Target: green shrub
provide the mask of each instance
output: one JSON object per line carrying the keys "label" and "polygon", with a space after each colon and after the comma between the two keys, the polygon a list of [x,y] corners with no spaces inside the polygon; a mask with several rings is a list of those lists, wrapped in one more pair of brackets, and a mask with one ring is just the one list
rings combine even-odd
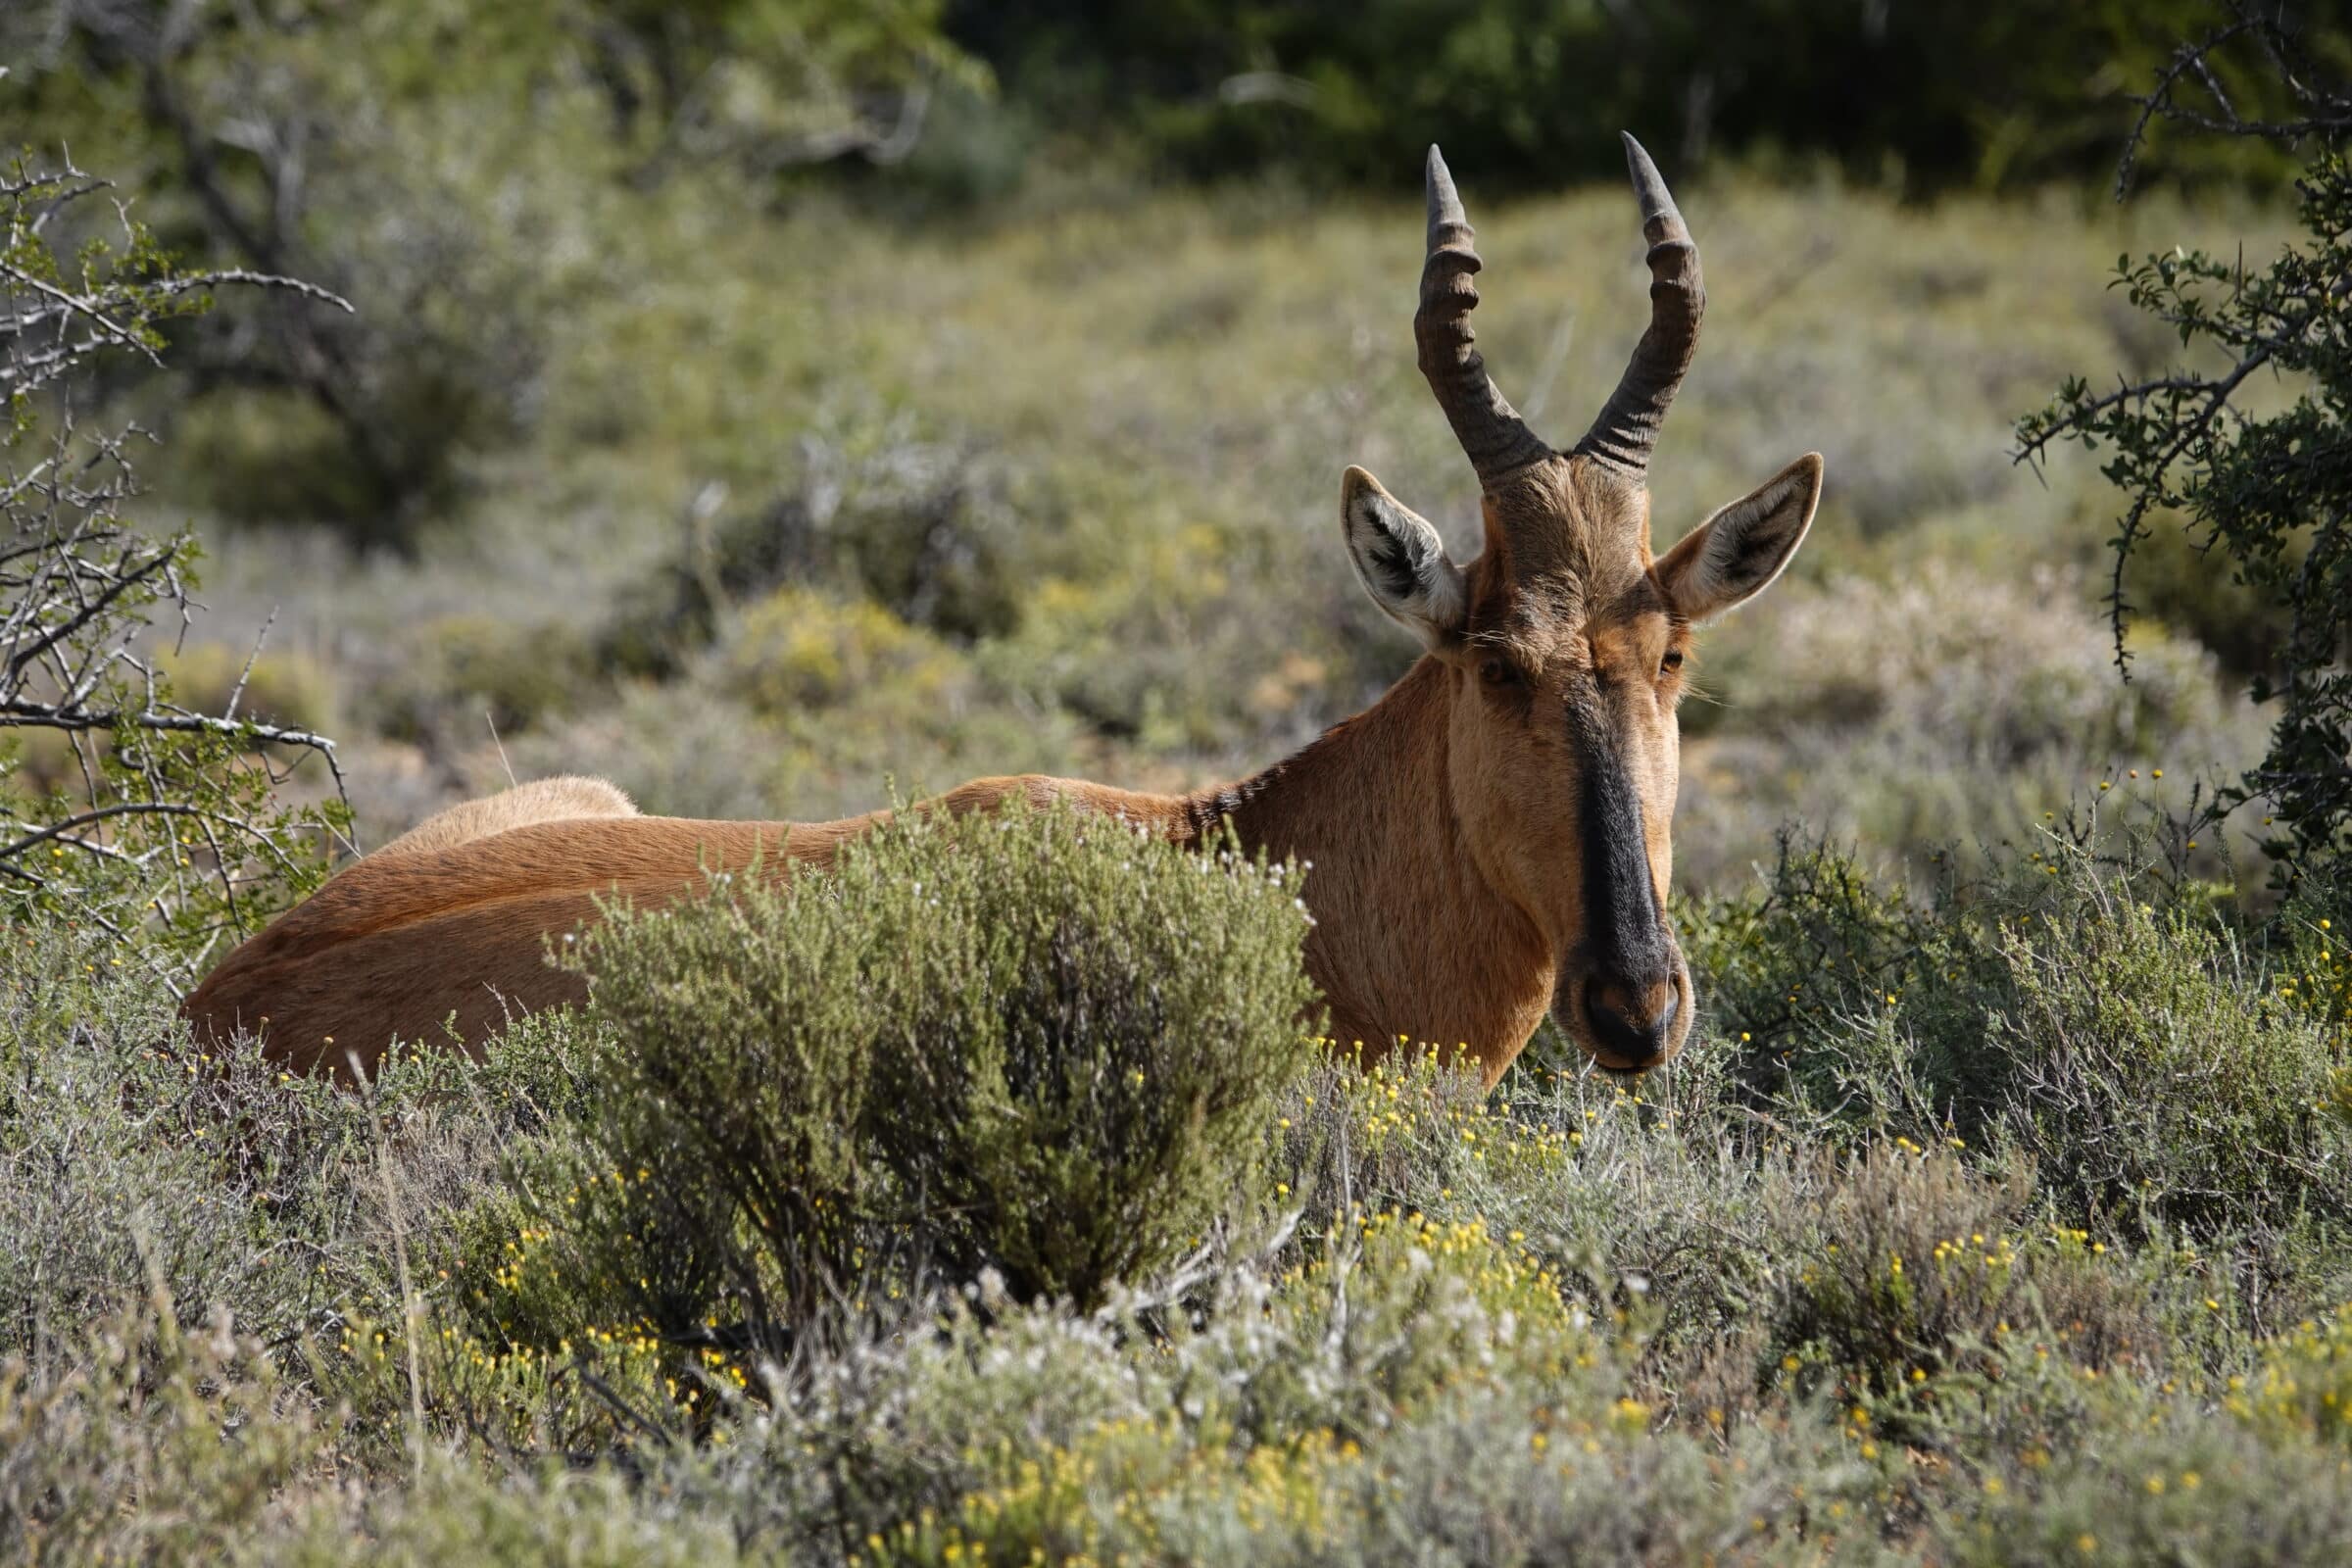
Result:
{"label": "green shrub", "polygon": [[1681,939],[1717,1035],[1740,1048],[1731,1054],[1749,1076],[1774,1077],[1770,1064],[1811,1037],[1835,1029],[1837,1021],[1917,978],[1943,932],[1906,889],[1874,876],[1853,858],[1786,828],[1778,835],[1776,859],[1746,890],[1687,900],[1677,911]]}
{"label": "green shrub", "polygon": [[[1283,1164],[1292,1175],[1280,1197],[1305,1204],[1308,1234],[1344,1221],[1348,1210],[1380,1210],[1393,1206],[1447,1213],[1442,1195],[1489,1192],[1487,1161],[1507,1152],[1541,1161],[1564,1158],[1566,1144],[1505,1116],[1489,1102],[1478,1063],[1457,1061],[1453,1051],[1426,1047],[1416,1054],[1398,1053],[1366,1067],[1352,1050],[1335,1054],[1300,1082],[1289,1099]],[[1517,1143],[1521,1133],[1533,1134],[1524,1152]]]}
{"label": "green shrub", "polygon": [[[817,585],[850,600],[870,600],[895,620],[956,643],[1004,636],[1018,629],[1030,590],[1053,556],[1056,532],[1047,519],[1067,505],[1047,484],[978,450],[974,442],[927,440],[906,416],[861,411],[825,416],[801,439],[799,469],[766,505],[719,513],[725,491],[708,490],[689,513],[689,537],[671,570],[630,594],[605,636],[606,657],[625,669],[673,673],[686,655],[720,631],[727,607],[798,585]],[[759,634],[772,639],[785,629],[770,626]]]}
{"label": "green shrub", "polygon": [[2104,778],[2134,803],[2178,804],[2149,771],[2166,766],[2178,782],[2259,755],[2262,717],[2230,698],[2213,654],[2152,622],[2134,628],[2132,680],[2117,680],[2111,643],[2088,610],[2096,588],[2072,570],[1972,568],[1925,551],[1885,583],[1846,573],[1789,584],[1769,615],[1734,620],[1706,636],[1699,651],[1701,688],[1722,700],[1684,704],[1684,722],[1696,744],[1688,760],[1689,799],[1678,815],[1677,863],[1715,885],[1791,819],[1933,877],[1931,855],[1941,844],[1992,841],[2029,849],[2047,812]]}
{"label": "green shrub", "polygon": [[[569,1238],[574,1257],[564,1266],[629,1297],[638,1278],[726,1286],[733,1316],[784,1324],[803,1317],[854,1281],[868,1178],[857,1155],[872,1071],[867,971],[887,956],[875,950],[854,905],[817,877],[797,877],[778,888],[736,888],[721,880],[705,899],[672,908],[615,909],[565,960],[592,973],[596,1010],[613,1033],[601,1104],[584,1148],[554,1152],[531,1199]],[[576,1184],[607,1171],[641,1183],[578,1211]],[[689,1299],[661,1301],[658,1323],[674,1334],[716,1306]],[[638,1252],[598,1269],[598,1254],[632,1237]],[[662,1277],[688,1257],[700,1265]]]}
{"label": "green shrub", "polygon": [[[2352,496],[2344,468],[2313,458],[2342,449],[2352,369],[2336,281],[2352,262],[2352,117],[2336,106],[2297,126],[2234,126],[2304,162],[2295,187],[2300,232],[2269,259],[2172,246],[2157,254],[2119,258],[2112,284],[2140,316],[2178,331],[2180,356],[2161,371],[2121,376],[2113,388],[2071,374],[2048,405],[2017,421],[2017,457],[2039,462],[2065,442],[2101,454],[2100,470],[2116,488],[2111,616],[2120,660],[2137,587],[2134,567],[2151,533],[2182,517],[2211,573],[2244,592],[2272,642],[2249,683],[2249,696],[2272,707],[2273,727],[2265,755],[2218,795],[2220,808],[2259,803],[2276,830],[2263,841],[2281,888],[2307,875],[2328,880],[2352,840],[2352,688],[2343,679],[2352,555],[2334,522]],[[2330,33],[2304,34],[2281,19],[2241,14],[2235,31],[2260,38],[2265,87],[2343,71]],[[2223,52],[2219,33],[2190,47],[2158,83],[2126,152],[2126,172],[2152,117],[2212,125],[2173,98],[2179,80]],[[2252,402],[2253,385],[2284,389],[2275,400]]]}
{"label": "green shrub", "polygon": [[373,731],[437,748],[477,746],[494,730],[506,743],[580,707],[584,697],[610,690],[594,669],[590,640],[565,620],[527,622],[480,612],[437,614],[413,627],[413,643],[400,658],[370,671],[355,705]]}
{"label": "green shrub", "polygon": [[13,1562],[65,1565],[114,1561],[173,1562],[217,1561],[269,1523],[280,1491],[332,1460],[332,1429],[279,1371],[259,1340],[238,1333],[225,1310],[202,1327],[183,1333],[164,1298],[74,1324],[70,1371],[36,1367],[13,1356],[0,1360],[0,1552]]}
{"label": "green shrub", "polygon": [[953,1269],[1000,1268],[1016,1298],[1059,1294],[1094,1302],[1112,1282],[1154,1270],[1197,1243],[1219,1214],[1250,1211],[1263,1195],[1280,1093],[1310,1061],[1312,990],[1299,963],[1306,925],[1295,871],[1239,857],[1166,848],[1125,824],[1055,809],[1037,814],[1016,808],[1002,815],[909,824],[847,858],[836,895],[866,922],[875,1146]]}
{"label": "green shrub", "polygon": [[464,1564],[470,1568],[536,1568],[554,1561],[579,1568],[716,1568],[774,1560],[707,1495],[679,1495],[669,1475],[659,1497],[615,1466],[583,1471],[553,1465],[494,1476],[458,1464],[435,1464],[414,1488],[366,1497],[323,1492],[308,1496],[284,1534],[268,1540],[268,1561],[283,1568],[345,1568],[354,1561],[355,1541],[366,1541],[366,1561],[391,1568]]}
{"label": "green shrub", "polygon": [[807,589],[784,588],[745,611],[722,654],[726,684],[759,712],[778,716],[838,706],[887,685],[905,688],[904,704],[910,717],[939,708],[945,690],[961,672],[960,662],[934,638],[870,600],[840,601]]}
{"label": "green shrub", "polygon": [[354,1229],[351,1183],[372,1169],[364,1108],[322,1084],[281,1084],[257,1060],[214,1061],[189,1050],[162,991],[102,931],[38,917],[11,927],[0,947],[0,1321],[10,1326],[0,1350],[45,1362],[72,1328],[161,1290],[196,1314],[220,1305],[257,1332],[280,1332],[299,1320],[321,1264],[339,1275],[350,1257],[337,1243]]}
{"label": "green shrub", "polygon": [[2201,1234],[2308,1216],[2338,1224],[2352,1217],[2352,1182],[2340,1124],[2328,1110],[2338,1076],[2329,1019],[2340,993],[2325,932],[2300,956],[2307,980],[2270,975],[2269,962],[2294,961],[2300,949],[2250,950],[2196,886],[2169,887],[2159,869],[2121,870],[2055,835],[2022,861],[1996,859],[1987,880],[1965,887],[1953,879],[1916,904],[1835,854],[1789,847],[1756,893],[1693,907],[1688,945],[1747,1096],[1833,1119],[1860,1133],[2015,1153],[2031,1161],[2043,1199],[2074,1220],[2115,1235],[2186,1226]]}
{"label": "green shrub", "polygon": [[[592,977],[593,1010],[613,1037],[583,1144],[545,1149],[524,1176],[528,1210],[561,1240],[547,1267],[556,1301],[604,1298],[603,1321],[647,1320],[675,1338],[720,1322],[762,1336],[943,1270],[954,1281],[996,1270],[1016,1299],[1064,1295],[1092,1304],[1115,1284],[1165,1268],[1227,1215],[1252,1213],[1267,1194],[1279,1095],[1308,1060],[1302,919],[1288,869],[1167,846],[1112,820],[1020,806],[964,817],[909,815],[842,851],[830,871],[718,886],[710,897],[663,910],[618,910],[564,959]],[[545,1323],[551,1309],[511,1293],[501,1311]],[[485,1216],[489,1231],[529,1232],[534,1221],[510,1213]]]}
{"label": "green shrub", "polygon": [[[656,1337],[669,1346],[715,1343],[716,1315],[740,1239],[728,1215],[689,1205],[707,1193],[601,1163],[602,1150],[569,1132],[520,1143],[505,1158],[502,1182],[481,1193],[459,1213],[449,1242],[462,1283],[457,1303],[469,1336],[497,1356],[519,1349],[541,1353],[590,1353],[602,1342]],[[728,1250],[713,1256],[713,1236]]]}
{"label": "green shrub", "polygon": [[506,730],[524,728],[570,704],[590,682],[590,654],[586,638],[564,620],[528,624],[483,615],[459,615],[440,618],[420,630],[439,674],[436,691],[488,709],[497,726]]}
{"label": "green shrub", "polygon": [[1980,1565],[2191,1563],[2265,1568],[2270,1564],[2331,1560],[2352,1525],[2352,1498],[2341,1449],[2305,1441],[2269,1442],[2142,1383],[2109,1378],[2086,1383],[2070,1370],[2074,1408],[2059,1427],[2016,1432],[2017,1447],[1977,1470],[1975,1484],[1957,1489],[1921,1554],[1939,1561]]}
{"label": "green shrub", "polygon": [[2015,923],[2002,932],[2000,951],[2014,999],[1988,1021],[1981,1062],[1955,1052],[1951,1069],[1985,1086],[1987,1131],[2034,1160],[2041,1183],[2058,1202],[2114,1222],[2213,1231],[2310,1214],[2338,1224],[2352,1218],[2352,1178],[2343,1130],[2322,1110],[2338,1065],[2337,1050],[2321,1020],[2268,985],[2237,943],[2195,911],[2135,903],[2128,887],[2095,883],[2096,902],[2066,918],[2054,910],[2033,929]]}
{"label": "green shrub", "polygon": [[2016,1162],[1989,1180],[1949,1153],[1883,1147],[1871,1151],[1825,1184],[1828,1201],[1807,1227],[1802,1262],[1788,1286],[1776,1338],[1787,1348],[1780,1367],[1808,1385],[1818,1361],[1834,1368],[1843,1397],[1894,1394],[1954,1370],[1981,1371],[2012,1334],[2062,1344],[2071,1363],[2101,1369],[2120,1357],[2161,1361],[2161,1335],[2146,1292],[2120,1272],[2102,1266],[2083,1233],[2034,1224],[2028,1171]]}
{"label": "green shrub", "polygon": [[[1543,1263],[1480,1227],[1389,1213],[1367,1217],[1321,1260],[1269,1277],[1246,1262],[1219,1272],[1185,1314],[1075,1320],[1046,1307],[956,1311],[934,1333],[872,1348],[857,1380],[840,1379],[778,1412],[765,1437],[769,1463],[810,1515],[842,1518],[869,1563],[1069,1561],[1545,1563],[1595,1551],[1610,1561],[1686,1561],[1726,1541],[1767,1545],[1807,1531],[1807,1505],[1851,1518],[1876,1475],[1851,1463],[1831,1424],[1802,1409],[1773,1434],[1658,1431],[1655,1411],[1625,1392],[1614,1343],[1562,1299]],[[842,1456],[829,1475],[806,1463],[810,1453]]]}
{"label": "green shrub", "polygon": [[2346,1304],[2323,1320],[2307,1319],[2263,1347],[2259,1375],[2233,1384],[2229,1408],[2253,1428],[2276,1440],[2303,1437],[2352,1449],[2352,1304]]}

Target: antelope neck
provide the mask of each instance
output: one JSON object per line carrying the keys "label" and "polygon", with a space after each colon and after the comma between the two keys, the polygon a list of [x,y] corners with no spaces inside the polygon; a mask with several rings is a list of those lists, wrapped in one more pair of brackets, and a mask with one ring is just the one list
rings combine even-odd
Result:
{"label": "antelope neck", "polygon": [[1454,807],[1450,779],[1446,666],[1427,656],[1374,706],[1333,727],[1300,752],[1241,782],[1185,797],[1186,827],[1197,837],[1230,821],[1244,848],[1309,865],[1303,897],[1316,921],[1306,943],[1307,967],[1331,1005],[1330,1032],[1343,1045],[1361,1040],[1369,1054],[1384,1053],[1403,1034],[1416,1043],[1468,1047],[1493,1084],[1533,1034],[1550,1001],[1557,957],[1532,918],[1484,877]]}

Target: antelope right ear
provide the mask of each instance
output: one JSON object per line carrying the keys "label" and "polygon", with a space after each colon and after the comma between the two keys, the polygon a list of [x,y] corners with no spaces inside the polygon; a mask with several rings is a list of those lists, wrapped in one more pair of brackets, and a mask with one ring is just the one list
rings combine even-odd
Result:
{"label": "antelope right ear", "polygon": [[1692,623],[1703,622],[1756,595],[1779,575],[1806,535],[1821,495],[1824,466],[1821,455],[1809,452],[1747,496],[1722,509],[1683,539],[1652,568],[1677,612]]}
{"label": "antelope right ear", "polygon": [[1366,591],[1385,612],[1419,637],[1425,649],[1435,650],[1459,635],[1467,618],[1467,590],[1463,570],[1448,559],[1437,531],[1429,522],[1394,499],[1368,471],[1351,466],[1344,476],[1343,518],[1349,559]]}

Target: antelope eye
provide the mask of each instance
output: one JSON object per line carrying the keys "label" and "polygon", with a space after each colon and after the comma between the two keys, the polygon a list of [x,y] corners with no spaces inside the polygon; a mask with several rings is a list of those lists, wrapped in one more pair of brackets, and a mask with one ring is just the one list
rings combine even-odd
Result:
{"label": "antelope eye", "polygon": [[1684,652],[1680,650],[1670,650],[1664,656],[1661,667],[1661,674],[1670,674],[1680,669],[1685,662]]}
{"label": "antelope eye", "polygon": [[1518,668],[1504,658],[1491,657],[1482,662],[1479,668],[1481,680],[1490,687],[1506,687],[1517,683],[1520,678]]}

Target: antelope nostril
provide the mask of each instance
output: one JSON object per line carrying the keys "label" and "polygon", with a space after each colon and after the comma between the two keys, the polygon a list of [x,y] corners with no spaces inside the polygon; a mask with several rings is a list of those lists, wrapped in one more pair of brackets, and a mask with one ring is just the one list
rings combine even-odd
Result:
{"label": "antelope nostril", "polygon": [[1645,983],[1632,983],[1613,979],[1591,982],[1586,997],[1586,1009],[1599,1049],[1635,1066],[1647,1066],[1662,1058],[1680,1004],[1679,988],[1669,978]]}

